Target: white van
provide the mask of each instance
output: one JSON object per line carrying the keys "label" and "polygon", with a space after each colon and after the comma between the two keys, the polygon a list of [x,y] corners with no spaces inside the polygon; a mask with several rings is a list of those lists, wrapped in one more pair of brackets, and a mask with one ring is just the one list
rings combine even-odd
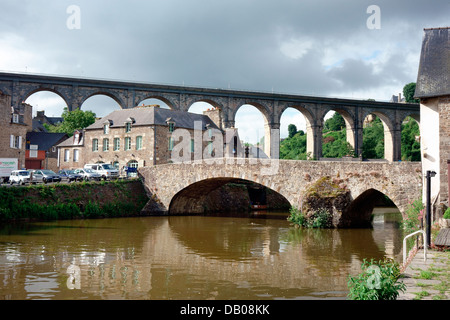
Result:
{"label": "white van", "polygon": [[13,170],[10,174],[9,181],[10,185],[14,184],[15,183],[25,185],[26,183],[30,183],[30,172],[26,170]]}
{"label": "white van", "polygon": [[115,179],[119,177],[119,171],[114,167],[110,164],[101,163],[97,164],[87,164],[83,167],[86,169],[90,169],[95,172],[99,174],[104,180],[111,179]]}

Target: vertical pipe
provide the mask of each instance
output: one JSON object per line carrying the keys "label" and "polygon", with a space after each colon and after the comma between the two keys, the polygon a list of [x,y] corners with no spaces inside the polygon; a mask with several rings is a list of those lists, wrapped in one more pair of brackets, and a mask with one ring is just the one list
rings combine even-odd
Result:
{"label": "vertical pipe", "polygon": [[429,247],[431,244],[431,212],[430,208],[431,204],[431,172],[427,170],[426,176],[426,180],[427,184],[426,189],[426,217],[427,233],[426,231],[427,236],[427,240],[425,245]]}

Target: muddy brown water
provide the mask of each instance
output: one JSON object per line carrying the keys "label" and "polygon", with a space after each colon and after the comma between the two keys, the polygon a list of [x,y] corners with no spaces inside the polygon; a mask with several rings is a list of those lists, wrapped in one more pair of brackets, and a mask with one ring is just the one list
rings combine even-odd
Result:
{"label": "muddy brown water", "polygon": [[49,299],[67,300],[72,299],[109,299],[132,300],[163,299],[190,300],[219,299],[223,300],[266,299],[346,299],[348,275],[358,275],[363,258],[380,260],[386,257],[400,261],[402,254],[402,233],[399,227],[400,215],[395,209],[377,209],[372,229],[361,229],[327,230],[294,228],[286,219],[287,213],[267,214],[263,212],[255,213],[252,217],[232,216],[182,216],[63,221],[0,225],[0,299],[14,300]]}

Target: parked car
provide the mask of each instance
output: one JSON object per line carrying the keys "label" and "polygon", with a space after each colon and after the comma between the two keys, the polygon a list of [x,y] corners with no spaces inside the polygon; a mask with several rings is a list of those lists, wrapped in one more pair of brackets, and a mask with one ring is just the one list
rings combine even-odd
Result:
{"label": "parked car", "polygon": [[30,183],[36,184],[37,183],[43,183],[44,176],[41,174],[36,172],[36,170],[28,170],[30,173]]}
{"label": "parked car", "polygon": [[12,185],[15,183],[23,185],[30,182],[30,172],[26,170],[12,170],[10,174],[9,181],[10,185]]}
{"label": "parked car", "polygon": [[100,174],[97,173],[90,169],[80,169],[82,168],[74,170],[74,171],[76,174],[80,174],[86,182],[87,181],[94,180],[98,181],[102,178]]}
{"label": "parked car", "polygon": [[53,171],[51,170],[47,170],[42,169],[38,170],[34,170],[34,173],[37,174],[41,174],[43,177],[42,181],[45,183],[52,182],[61,182],[61,177]]}
{"label": "parked car", "polygon": [[81,174],[75,173],[75,170],[60,170],[58,173],[60,176],[62,180],[67,180],[68,182],[77,181],[81,181],[83,180],[83,176]]}
{"label": "parked car", "polygon": [[104,180],[111,179],[115,179],[119,178],[119,171],[115,167],[110,164],[101,163],[99,164],[87,164],[83,167],[86,169],[90,169],[99,174]]}

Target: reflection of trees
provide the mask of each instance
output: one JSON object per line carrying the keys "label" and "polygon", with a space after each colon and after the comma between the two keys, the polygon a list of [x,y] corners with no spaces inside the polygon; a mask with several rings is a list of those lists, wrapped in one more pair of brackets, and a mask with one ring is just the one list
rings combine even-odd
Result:
{"label": "reflection of trees", "polygon": [[257,250],[262,250],[262,245],[266,240],[268,236],[278,244],[278,229],[265,228],[265,224],[266,220],[226,217],[185,217],[182,219],[169,217],[169,221],[171,229],[176,235],[177,239],[183,243],[186,247],[203,256],[225,259],[238,260],[246,259],[258,254]]}

